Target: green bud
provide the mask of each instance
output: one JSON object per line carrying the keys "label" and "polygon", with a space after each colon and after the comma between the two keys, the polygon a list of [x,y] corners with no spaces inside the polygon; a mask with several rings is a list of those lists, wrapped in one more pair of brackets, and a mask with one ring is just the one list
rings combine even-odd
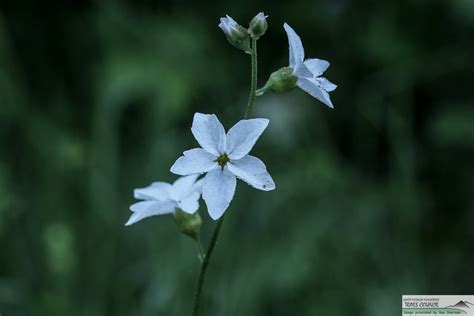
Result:
{"label": "green bud", "polygon": [[246,52],[247,53],[251,53],[250,40],[249,34],[245,28],[240,25],[234,20],[228,15],[224,18],[221,17],[219,27],[222,29],[228,40],[233,46]]}
{"label": "green bud", "polygon": [[265,86],[257,91],[258,96],[263,94],[267,91],[283,92],[292,89],[296,84],[298,78],[293,72],[293,68],[289,67],[283,67],[276,71],[271,74]]}
{"label": "green bud", "polygon": [[178,208],[176,208],[174,214],[175,222],[178,228],[182,233],[187,235],[196,240],[198,239],[201,225],[202,225],[202,220],[198,212],[191,214],[185,212]]}
{"label": "green bud", "polygon": [[252,38],[257,39],[265,34],[266,31],[268,27],[268,22],[267,24],[266,18],[269,16],[265,16],[263,12],[260,12],[252,19],[249,25],[249,27],[248,32]]}

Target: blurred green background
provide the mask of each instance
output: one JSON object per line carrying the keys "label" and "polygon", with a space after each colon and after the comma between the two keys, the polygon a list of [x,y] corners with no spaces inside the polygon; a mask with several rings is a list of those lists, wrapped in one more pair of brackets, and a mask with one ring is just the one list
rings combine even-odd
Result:
{"label": "blurred green background", "polygon": [[[229,45],[218,26],[219,18],[227,13],[244,25],[260,10],[269,15],[269,31],[259,42],[259,87],[275,69],[288,65],[288,45],[282,24],[287,21],[302,38],[307,57],[318,57],[332,62],[325,76],[340,87],[331,95],[336,110],[329,109],[298,89],[284,94],[267,94],[257,99],[255,116],[270,118],[271,124],[252,152],[265,162],[278,187],[274,192],[259,192],[240,181],[213,257],[205,287],[202,315],[399,315],[402,294],[474,294],[474,80],[474,1],[400,0],[267,1],[257,4],[251,0],[203,2],[121,1],[41,2],[32,1],[1,1],[0,20],[0,315],[189,315],[198,265],[193,242],[177,232],[172,217],[155,217],[126,228],[133,189],[157,180],[174,181],[169,168],[182,151],[197,146],[190,130],[193,112],[216,113],[227,129],[243,116],[250,77],[249,57]],[[203,239],[207,244],[213,225],[202,202],[200,211],[204,218]]]}

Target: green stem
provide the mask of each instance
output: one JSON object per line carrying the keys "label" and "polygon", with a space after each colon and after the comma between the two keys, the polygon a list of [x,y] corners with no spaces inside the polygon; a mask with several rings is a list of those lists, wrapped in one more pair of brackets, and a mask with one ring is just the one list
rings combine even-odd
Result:
{"label": "green stem", "polygon": [[[212,254],[220,232],[224,219],[224,214],[216,225],[207,250],[201,265],[194,295],[193,316],[197,316],[199,309],[202,291],[204,283],[206,273],[210,260]],[[257,40],[252,38],[251,70],[251,81],[249,97],[244,117],[244,119],[250,118],[252,113],[256,95],[257,83]]]}
{"label": "green stem", "polygon": [[205,277],[208,265],[216,243],[219,234],[224,220],[224,214],[217,224],[214,231],[209,244],[208,249],[203,261],[202,261],[198,279],[194,296],[193,316],[197,316],[199,308],[201,295]]}
{"label": "green stem", "polygon": [[250,118],[252,113],[256,95],[257,83],[257,41],[256,39],[252,39],[252,43],[251,66],[251,83],[249,95],[248,102],[246,110],[244,117],[244,119],[246,119]]}

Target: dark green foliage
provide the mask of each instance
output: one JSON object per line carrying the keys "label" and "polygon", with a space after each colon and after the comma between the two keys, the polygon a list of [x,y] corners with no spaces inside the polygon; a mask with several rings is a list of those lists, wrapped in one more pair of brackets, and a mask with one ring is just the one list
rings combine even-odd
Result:
{"label": "dark green foliage", "polygon": [[[278,187],[272,192],[258,192],[240,181],[209,268],[202,306],[202,315],[399,315],[401,294],[474,294],[474,251],[474,88],[474,6],[472,1],[411,0],[371,1],[274,1],[263,4],[246,0],[208,3],[164,3],[156,1],[105,1],[52,4],[32,0],[0,4],[0,313],[5,316],[189,315],[199,260],[192,240],[178,232],[172,217],[154,217],[125,228],[134,189],[158,180],[173,181],[169,168],[182,151],[196,145],[190,131],[193,112],[216,113],[227,129],[244,115],[250,77],[250,57],[229,46],[217,23],[227,13],[239,21],[248,21],[260,11],[269,15],[267,32],[259,41],[259,88],[274,70],[288,65],[288,44],[282,25],[286,21],[301,35],[307,56],[330,60],[331,66],[324,76],[339,86],[331,95],[335,107],[333,111],[298,89],[282,94],[268,93],[256,99],[255,116],[269,118],[270,125],[252,152],[265,162]],[[203,243],[208,241],[213,225],[201,201]]]}

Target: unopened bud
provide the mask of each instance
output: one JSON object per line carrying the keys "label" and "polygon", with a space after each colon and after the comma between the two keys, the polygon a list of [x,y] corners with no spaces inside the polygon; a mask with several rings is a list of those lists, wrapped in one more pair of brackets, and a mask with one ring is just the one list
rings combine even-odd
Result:
{"label": "unopened bud", "polygon": [[196,240],[198,239],[201,225],[202,225],[202,220],[198,212],[191,214],[185,212],[178,208],[177,207],[174,213],[175,222],[179,230],[183,233],[187,235]]}
{"label": "unopened bud", "polygon": [[246,29],[240,25],[234,20],[230,16],[226,15],[226,17],[221,18],[218,26],[222,29],[228,40],[233,46],[246,52],[247,53],[251,53],[250,43],[250,39]]}
{"label": "unopened bud", "polygon": [[268,27],[268,22],[267,24],[266,18],[269,16],[265,16],[263,12],[260,12],[251,20],[248,31],[252,38],[257,39],[265,34],[266,31]]}

